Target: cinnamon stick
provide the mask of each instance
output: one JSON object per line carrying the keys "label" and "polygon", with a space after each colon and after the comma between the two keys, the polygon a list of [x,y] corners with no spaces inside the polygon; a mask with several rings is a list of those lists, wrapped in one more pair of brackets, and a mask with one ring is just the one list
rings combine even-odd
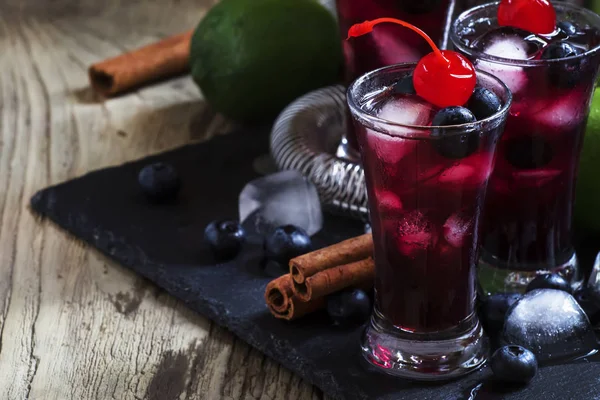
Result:
{"label": "cinnamon stick", "polygon": [[143,85],[150,82],[182,74],[189,70],[189,58],[191,37],[193,30],[164,39],[141,48],[95,64],[91,65],[88,71],[91,86],[98,92],[106,96],[112,96]]}
{"label": "cinnamon stick", "polygon": [[324,308],[325,304],[325,298],[316,298],[308,302],[301,302],[294,294],[292,281],[290,275],[287,274],[270,282],[267,286],[265,293],[265,299],[268,307],[272,315],[280,319],[291,320],[299,318],[316,310]]}
{"label": "cinnamon stick", "polygon": [[372,256],[368,258],[328,269],[317,273],[305,279],[303,283],[293,282],[294,294],[300,301],[309,302],[315,298],[320,298],[344,289],[351,287],[357,287],[365,289],[370,289],[373,285],[375,274],[375,264]]}
{"label": "cinnamon stick", "polygon": [[303,255],[290,260],[290,274],[295,283],[299,284],[303,284],[305,280],[319,272],[327,269],[365,259],[372,256],[373,252],[373,243],[371,234],[364,234],[312,252]]}

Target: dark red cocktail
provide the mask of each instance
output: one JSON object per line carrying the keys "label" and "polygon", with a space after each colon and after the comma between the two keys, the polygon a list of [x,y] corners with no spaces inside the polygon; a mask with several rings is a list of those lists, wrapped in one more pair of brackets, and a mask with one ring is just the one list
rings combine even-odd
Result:
{"label": "dark red cocktail", "polygon": [[[471,371],[485,361],[485,342],[474,310],[475,294],[475,268],[478,255],[479,218],[489,177],[493,168],[496,144],[503,129],[511,99],[510,91],[500,80],[486,73],[477,73],[465,58],[451,51],[439,51],[428,37],[434,51],[421,59],[418,64],[402,64],[381,68],[358,78],[348,89],[348,103],[354,118],[367,185],[376,269],[374,314],[363,339],[363,355],[368,361],[392,374],[428,380],[461,375]],[[352,28],[349,35],[358,36],[370,32],[374,24],[385,22],[406,23],[385,18],[377,21],[369,21]]]}
{"label": "dark red cocktail", "polygon": [[497,15],[498,3],[475,8],[462,14],[455,23],[452,36],[455,46],[475,63],[477,67],[501,78],[513,92],[513,101],[505,132],[498,146],[498,159],[490,181],[484,215],[482,238],[482,255],[480,277],[482,287],[486,292],[521,290],[537,272],[552,270],[562,272],[569,280],[575,276],[576,259],[571,241],[571,224],[577,166],[591,98],[600,61],[600,17],[579,7],[558,2],[553,4],[557,17],[546,33],[537,33],[510,26],[499,27]]}

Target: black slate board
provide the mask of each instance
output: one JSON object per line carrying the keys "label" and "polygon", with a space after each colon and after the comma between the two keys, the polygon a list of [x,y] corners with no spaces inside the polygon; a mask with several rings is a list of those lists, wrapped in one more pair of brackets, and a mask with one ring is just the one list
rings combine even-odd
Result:
{"label": "black slate board", "polygon": [[[366,368],[360,361],[358,346],[362,329],[346,330],[332,327],[322,312],[290,324],[271,317],[265,306],[263,296],[265,286],[271,278],[260,266],[261,254],[260,237],[254,234],[242,255],[228,263],[217,265],[202,241],[203,229],[210,220],[222,217],[236,217],[238,195],[245,183],[259,175],[252,168],[253,160],[268,152],[268,132],[264,130],[247,130],[216,138],[204,144],[191,145],[124,165],[100,170],[39,192],[30,200],[33,210],[51,219],[60,226],[151,281],[184,302],[191,308],[230,330],[239,337],[336,398],[353,399],[534,399],[585,399],[600,398],[600,362],[544,367],[529,387],[520,390],[503,391],[489,380],[490,373],[487,367],[460,380],[438,384],[417,383],[381,375]],[[170,162],[180,171],[184,184],[177,204],[159,206],[146,203],[136,184],[137,173],[144,164],[158,160]],[[327,215],[324,228],[313,238],[318,247],[362,233],[362,225],[354,221]],[[252,232],[251,221],[246,227]]]}

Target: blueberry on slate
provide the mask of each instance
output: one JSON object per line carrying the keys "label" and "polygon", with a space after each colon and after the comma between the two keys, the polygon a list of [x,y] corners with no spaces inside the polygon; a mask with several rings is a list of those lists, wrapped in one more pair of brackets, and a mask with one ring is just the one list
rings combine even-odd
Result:
{"label": "blueberry on slate", "polygon": [[393,93],[396,94],[416,94],[416,93],[413,82],[413,78],[412,74],[407,76],[406,76],[401,79],[397,82],[395,84],[393,89]]}
{"label": "blueberry on slate", "polygon": [[[434,128],[431,133],[431,137],[434,138],[433,145],[442,156],[452,159],[459,159],[467,156],[476,151],[479,145],[479,137],[477,132],[458,134],[449,130]],[[476,119],[472,112],[463,107],[451,106],[439,110],[434,117],[432,123],[433,126],[443,126],[458,125],[466,123],[475,122]]]}
{"label": "blueberry on slate", "polygon": [[532,380],[537,372],[538,366],[536,357],[532,352],[518,345],[504,346],[495,351],[491,358],[490,365],[496,379],[509,383],[516,383],[525,384]]}
{"label": "blueberry on slate", "polygon": [[489,334],[497,334],[501,332],[503,328],[505,319],[508,309],[522,297],[522,295],[517,293],[501,293],[485,297],[482,301],[479,308],[480,319],[486,332]]}
{"label": "blueberry on slate", "polygon": [[403,11],[413,14],[420,14],[429,12],[433,10],[437,6],[441,3],[441,0],[422,0],[414,1],[403,1],[399,3],[399,4]]}
{"label": "blueberry on slate", "polygon": [[505,159],[513,166],[520,169],[533,169],[542,167],[550,162],[554,155],[553,149],[547,141],[542,136],[521,136],[508,140],[505,144]]}
{"label": "blueberry on slate", "polygon": [[536,289],[552,289],[561,290],[571,294],[572,289],[568,281],[561,276],[557,274],[546,273],[537,276],[526,286],[526,293]]}
{"label": "blueberry on slate", "polygon": [[172,200],[176,197],[181,185],[179,176],[175,168],[169,164],[161,162],[146,165],[139,173],[138,178],[139,185],[146,196],[153,201],[160,202]]}
{"label": "blueberry on slate", "polygon": [[584,311],[588,317],[592,325],[596,325],[600,320],[600,303],[594,300],[594,298],[589,295],[587,290],[584,286],[574,291],[573,296],[577,302],[581,307]]}
{"label": "blueberry on slate", "polygon": [[369,317],[371,310],[371,301],[368,295],[365,291],[358,289],[351,289],[332,294],[327,297],[327,311],[334,324],[343,326],[358,325],[364,323]]}
{"label": "blueberry on slate", "polygon": [[286,225],[277,228],[265,238],[264,245],[265,257],[269,260],[277,262],[283,266],[287,265],[290,259],[311,251],[312,244],[309,235],[301,228],[291,225]]}
{"label": "blueberry on slate", "polygon": [[481,120],[490,117],[499,111],[502,107],[502,103],[496,94],[486,88],[480,87],[476,87],[467,104],[467,108],[473,113],[477,120]]}
{"label": "blueberry on slate", "polygon": [[[581,74],[581,63],[579,59],[571,60],[566,59],[562,61],[553,63],[548,66],[548,78],[551,83],[557,87],[564,88],[570,88],[576,85],[580,78]],[[550,44],[542,51],[541,59],[554,59],[574,57],[582,53],[582,50],[566,41],[558,41]]]}
{"label": "blueberry on slate", "polygon": [[570,22],[566,21],[561,21],[557,23],[557,28],[561,30],[564,34],[568,36],[572,36],[577,35],[579,31],[578,30],[577,26]]}
{"label": "blueberry on slate", "polygon": [[242,226],[236,221],[221,220],[212,222],[205,228],[204,239],[218,259],[225,260],[234,258],[240,251],[245,241],[245,232]]}

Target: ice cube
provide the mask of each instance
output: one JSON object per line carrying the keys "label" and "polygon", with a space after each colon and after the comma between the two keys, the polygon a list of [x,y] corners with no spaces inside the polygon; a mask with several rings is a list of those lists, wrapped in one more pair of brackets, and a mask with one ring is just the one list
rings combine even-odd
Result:
{"label": "ice cube", "polygon": [[440,184],[454,186],[452,187],[467,186],[473,188],[481,186],[484,184],[491,174],[490,161],[493,158],[489,155],[484,153],[477,153],[456,163],[442,172],[438,179]]}
{"label": "ice cube", "polygon": [[547,41],[541,37],[526,31],[517,28],[509,27],[502,27],[488,31],[476,40],[473,45],[476,49],[490,55],[502,58],[517,60],[524,60],[531,59],[547,45]]}
{"label": "ice cube", "polygon": [[404,214],[397,227],[397,241],[400,252],[407,257],[414,258],[436,245],[438,237],[435,226],[427,217],[423,212],[416,210],[412,210]]}
{"label": "ice cube", "polygon": [[587,316],[572,296],[566,292],[552,289],[537,289],[525,294],[522,299],[513,305],[508,311],[503,332],[503,340],[508,343],[520,345],[534,352],[539,360],[549,360],[586,354],[597,346],[596,338]]}
{"label": "ice cube", "polygon": [[387,190],[376,190],[376,199],[379,205],[380,212],[388,214],[391,213],[398,213],[402,211],[403,206],[399,196],[392,192]]}
{"label": "ice cube", "polygon": [[[509,27],[502,27],[497,29],[488,31],[474,42],[473,45],[476,49],[492,56],[515,60],[525,60],[533,58],[547,43],[543,38],[520,29]],[[525,71],[520,67],[488,62],[480,59],[477,63],[477,67],[498,77],[508,86],[513,93],[519,92],[527,83],[527,77]]]}
{"label": "ice cube", "polygon": [[367,137],[368,144],[375,153],[379,159],[381,159],[384,163],[395,164],[414,151],[415,151],[417,144],[417,140],[404,139],[399,137],[394,137],[386,134],[368,130]]}
{"label": "ice cube", "polygon": [[434,110],[433,106],[424,100],[414,95],[404,95],[394,97],[385,103],[377,115],[379,118],[399,124],[406,125],[426,125],[431,121]]}
{"label": "ice cube", "polygon": [[459,248],[466,244],[473,232],[474,221],[473,216],[474,212],[470,213],[463,211],[451,215],[445,222],[442,228],[443,235],[447,243],[454,247]]}
{"label": "ice cube", "polygon": [[551,182],[557,177],[561,174],[561,171],[556,169],[536,169],[532,170],[520,170],[514,171],[512,175],[513,179],[517,186],[524,188],[540,188],[546,185]]}
{"label": "ice cube", "polygon": [[283,225],[291,224],[304,229],[310,236],[321,230],[323,219],[320,200],[315,186],[299,172],[290,170],[276,173],[259,178],[249,182],[242,190],[239,196],[239,218],[242,223],[249,215],[254,213],[261,226],[257,228],[262,233],[266,233],[271,228]]}
{"label": "ice cube", "polygon": [[552,130],[560,132],[581,123],[585,115],[586,104],[582,100],[582,95],[576,91],[573,91],[563,96],[551,98],[540,107],[538,112],[532,114],[531,119],[537,123],[552,129],[548,130],[547,135],[552,135]]}

